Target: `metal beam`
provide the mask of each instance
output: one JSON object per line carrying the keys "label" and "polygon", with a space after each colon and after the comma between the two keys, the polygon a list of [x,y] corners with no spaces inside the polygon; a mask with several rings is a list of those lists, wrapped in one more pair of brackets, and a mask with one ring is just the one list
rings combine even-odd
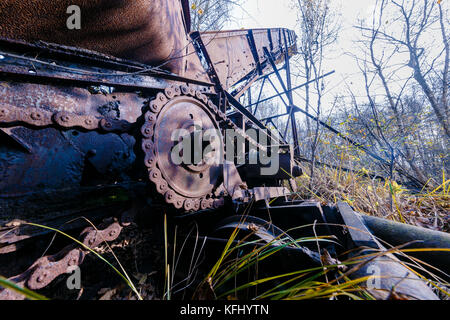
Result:
{"label": "metal beam", "polygon": [[253,30],[248,30],[247,36],[249,47],[250,45],[251,52],[253,57],[256,64],[256,70],[257,70],[259,75],[261,76],[263,73],[262,66],[261,68],[261,63],[257,50],[253,33]]}
{"label": "metal beam", "polygon": [[[333,71],[327,73],[322,76],[319,77],[304,83],[300,85],[295,87],[288,91],[294,91],[299,89],[305,86],[318,80],[328,76],[334,73],[335,73],[334,69]],[[274,99],[281,95],[282,94],[279,94],[266,98],[258,102],[260,103]]]}
{"label": "metal beam", "polygon": [[259,121],[269,121],[273,119],[289,115],[289,113],[283,113],[285,114],[280,114],[264,118]]}
{"label": "metal beam", "polygon": [[[253,112],[253,115],[256,115],[257,109],[258,111],[259,101],[260,101],[264,86],[265,86],[265,81],[266,83],[267,78],[265,77],[261,86],[261,87],[258,97],[257,101],[256,106]],[[250,102],[249,107],[251,109],[252,104]]]}
{"label": "metal beam", "polygon": [[[258,119],[249,111],[236,100],[231,94],[226,91],[224,91],[227,99],[230,104],[239,112],[246,117],[251,121],[257,126],[264,131],[267,130],[268,132],[268,136],[273,140],[279,143],[279,142],[270,135],[270,130]],[[281,142],[286,143],[286,140]]]}
{"label": "metal beam", "polygon": [[[283,93],[285,93],[289,101],[291,98],[288,93],[288,89],[285,84],[277,68],[274,60],[272,55],[268,50],[266,47],[263,47],[264,52],[273,70],[277,76],[278,79],[283,89]],[[286,61],[286,65],[288,62],[289,61]]]}
{"label": "metal beam", "polygon": [[275,91],[278,95],[282,101],[284,105],[288,108],[288,104],[285,101],[283,97],[276,87],[273,83],[271,79],[270,78],[269,76],[268,79],[270,83],[274,89]]}
{"label": "metal beam", "polygon": [[295,118],[295,113],[293,113],[293,103],[292,86],[291,78],[290,61],[289,53],[288,44],[286,37],[286,32],[283,30],[284,39],[286,51],[285,54],[286,67],[287,89],[287,93],[289,100],[290,106],[288,111],[289,113],[289,118],[286,127],[284,135],[286,137],[289,124],[289,119],[291,122],[291,127],[294,143],[294,156],[300,156],[299,143],[297,126]]}

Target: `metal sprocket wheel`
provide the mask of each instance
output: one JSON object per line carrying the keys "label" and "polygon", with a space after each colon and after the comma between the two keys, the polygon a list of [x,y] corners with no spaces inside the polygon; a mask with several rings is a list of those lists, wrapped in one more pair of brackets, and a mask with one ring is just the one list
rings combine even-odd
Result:
{"label": "metal sprocket wheel", "polygon": [[[221,207],[224,201],[223,196],[215,194],[215,190],[221,182],[223,169],[221,158],[223,154],[223,139],[217,119],[224,116],[212,102],[203,94],[187,86],[174,86],[165,89],[164,93],[160,92],[149,104],[149,110],[145,115],[145,122],[141,130],[143,137],[142,146],[145,156],[145,164],[148,169],[150,181],[154,183],[158,192],[162,195],[167,203],[171,204],[177,209],[181,209],[185,211],[196,211]],[[186,149],[182,143],[187,137],[197,148],[192,148],[192,153],[185,156]],[[182,164],[177,161],[183,159]],[[187,157],[190,161],[185,161]]]}

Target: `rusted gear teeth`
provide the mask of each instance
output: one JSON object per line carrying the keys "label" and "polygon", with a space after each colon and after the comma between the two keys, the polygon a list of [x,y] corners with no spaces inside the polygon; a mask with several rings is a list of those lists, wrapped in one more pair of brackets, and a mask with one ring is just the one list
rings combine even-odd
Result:
{"label": "rusted gear teeth", "polygon": [[218,113],[218,108],[212,101],[208,101],[208,106],[213,113],[216,114]]}
{"label": "rusted gear teeth", "polygon": [[184,203],[184,208],[186,211],[190,211],[194,210],[194,200],[192,199],[186,199]]}
{"label": "rusted gear teeth", "polygon": [[[186,121],[180,124],[180,128],[192,127],[192,123],[201,123],[205,125],[205,118],[207,123],[206,128],[215,128],[220,131],[220,127],[216,119],[218,116],[219,108],[204,94],[187,85],[167,87],[163,92],[159,92],[154,99],[148,103],[148,107],[149,111],[145,113],[144,120],[144,124],[141,129],[142,138],[142,149],[145,155],[144,159],[144,163],[148,171],[149,179],[154,185],[157,192],[162,195],[167,203],[172,205],[176,208],[187,212],[218,208],[224,203],[223,198],[214,198],[212,189],[202,194],[203,190],[197,183],[193,182],[192,186],[187,191],[183,188],[172,184],[173,181],[165,177],[164,164],[157,161],[170,161],[165,157],[161,160],[159,152],[161,136],[166,136],[172,132],[162,133],[158,124],[167,118],[168,110],[174,106],[181,109],[176,113],[170,115],[178,118],[183,122],[183,114],[189,115],[191,118],[186,117]],[[211,188],[215,188],[214,184],[209,181],[210,170],[204,168],[210,164],[203,163],[194,165],[181,165],[189,174],[193,175],[198,179],[205,179],[200,184],[211,184]],[[181,101],[182,105],[192,105],[192,109],[183,109],[183,111],[177,101]],[[226,120],[226,115],[222,113],[220,117]],[[178,166],[173,165],[175,169]]]}
{"label": "rusted gear teeth", "polygon": [[156,168],[155,168],[150,171],[149,176],[150,180],[156,184],[158,184],[162,178],[162,176],[160,170]]}
{"label": "rusted gear teeth", "polygon": [[174,98],[175,96],[179,96],[181,94],[181,90],[180,87],[176,86],[173,86],[166,88],[164,91],[167,98],[170,99]]}
{"label": "rusted gear teeth", "polygon": [[201,204],[200,206],[201,210],[211,209],[213,208],[213,204],[214,200],[212,199],[203,199],[201,200]]}

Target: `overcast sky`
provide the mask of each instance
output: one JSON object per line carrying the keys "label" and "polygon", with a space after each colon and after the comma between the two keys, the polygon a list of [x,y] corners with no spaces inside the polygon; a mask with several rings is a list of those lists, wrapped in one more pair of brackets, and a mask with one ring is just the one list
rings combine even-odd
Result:
{"label": "overcast sky", "polygon": [[[335,94],[342,92],[346,85],[352,86],[352,79],[358,75],[359,71],[353,59],[343,54],[355,47],[353,42],[357,37],[358,33],[353,27],[357,22],[358,18],[362,18],[370,16],[375,0],[333,0],[333,5],[339,10],[342,15],[341,19],[342,27],[340,31],[338,43],[326,53],[327,60],[325,66],[324,71],[336,70],[336,73],[327,79],[327,87],[329,90],[324,102],[326,110],[326,103],[331,103]],[[297,14],[290,6],[291,0],[247,0],[242,8],[236,9],[234,15],[238,18],[229,23],[226,28],[229,29],[252,28],[272,28],[281,27],[293,29],[298,33],[299,32],[296,28]],[[303,93],[299,90],[296,101],[300,105],[302,104],[298,97]],[[297,84],[301,83],[303,79],[298,79]]]}
{"label": "overcast sky", "polygon": [[[296,12],[290,8],[291,0],[246,0],[246,1],[242,8],[249,13],[247,14],[242,12],[241,8],[236,10],[237,15],[241,17],[240,21],[230,23],[230,27],[242,28],[270,28],[277,27],[294,28],[297,17]],[[375,0],[333,0],[334,4],[341,7],[343,16],[346,20],[348,26],[355,22],[358,16],[364,15],[370,12],[370,4],[375,2]]]}

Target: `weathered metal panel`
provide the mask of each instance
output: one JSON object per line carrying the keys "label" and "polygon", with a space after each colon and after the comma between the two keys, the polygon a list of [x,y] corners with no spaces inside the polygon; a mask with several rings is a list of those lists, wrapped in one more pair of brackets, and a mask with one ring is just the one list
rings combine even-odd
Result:
{"label": "weathered metal panel", "polygon": [[[228,89],[234,85],[249,74],[255,72],[258,64],[262,66],[263,71],[269,71],[266,67],[267,60],[263,48],[266,47],[272,54],[275,58],[277,63],[284,61],[284,55],[281,54],[281,50],[285,47],[283,35],[284,32],[291,34],[291,42],[287,44],[290,55],[292,55],[296,52],[295,35],[293,32],[285,29],[254,29],[252,30],[220,31],[203,32],[201,35],[202,40],[213,64],[222,85],[224,89]],[[257,58],[252,54],[252,41],[249,41],[249,33],[253,34],[254,41]]]}
{"label": "weathered metal panel", "polygon": [[[131,1],[115,0],[102,1],[82,0],[65,1],[59,0],[1,0],[0,5],[0,37],[30,41],[44,41],[84,48],[153,65],[165,64],[164,67],[182,76],[184,64],[185,48],[188,43],[185,21],[189,23],[186,0],[135,0]],[[81,29],[72,29],[67,28],[67,21],[70,16],[67,12],[69,7],[73,5],[79,6],[81,13]]]}

